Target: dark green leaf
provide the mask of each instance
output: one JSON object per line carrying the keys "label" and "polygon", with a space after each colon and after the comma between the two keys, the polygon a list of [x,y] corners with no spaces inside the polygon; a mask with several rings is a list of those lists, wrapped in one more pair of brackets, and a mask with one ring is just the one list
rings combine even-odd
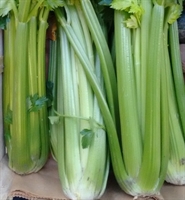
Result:
{"label": "dark green leaf", "polygon": [[49,119],[51,124],[53,125],[54,124],[58,124],[60,121],[60,117],[58,116],[50,116],[48,117]]}
{"label": "dark green leaf", "polygon": [[6,25],[9,20],[9,18],[7,14],[6,16],[2,16],[4,17],[0,16],[0,29],[6,29]]}
{"label": "dark green leaf", "polygon": [[91,144],[93,139],[94,133],[92,130],[87,129],[83,129],[80,133],[82,135],[83,135],[81,142],[82,143],[82,147],[83,149],[88,148]]}
{"label": "dark green leaf", "polygon": [[111,6],[110,5],[112,2],[112,0],[102,0],[99,2],[99,5]]}
{"label": "dark green leaf", "polygon": [[12,124],[12,110],[9,109],[11,108],[8,108],[5,115],[4,119],[5,123],[10,124]]}
{"label": "dark green leaf", "polygon": [[48,107],[52,105],[53,97],[53,89],[54,83],[50,81],[47,81],[46,86],[46,95],[48,100],[47,105],[48,103]]}
{"label": "dark green leaf", "polygon": [[34,112],[40,110],[45,104],[48,100],[47,98],[43,96],[44,97],[39,97],[38,94],[36,94],[34,95],[29,97],[28,100],[28,111],[30,112]]}
{"label": "dark green leaf", "polygon": [[7,129],[4,134],[4,137],[7,142],[10,141],[11,138],[10,129]]}

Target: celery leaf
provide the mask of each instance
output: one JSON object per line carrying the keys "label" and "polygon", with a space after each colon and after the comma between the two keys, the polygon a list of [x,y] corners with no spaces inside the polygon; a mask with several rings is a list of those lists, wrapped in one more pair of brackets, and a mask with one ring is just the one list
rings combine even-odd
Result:
{"label": "celery leaf", "polygon": [[182,10],[180,5],[179,4],[175,4],[171,6],[170,7],[170,14],[168,18],[168,23],[171,24],[173,23],[180,17],[181,13]]}
{"label": "celery leaf", "polygon": [[4,120],[6,124],[12,124],[12,110],[9,108],[8,108],[5,115]]}
{"label": "celery leaf", "polygon": [[112,8],[118,10],[125,10],[131,7],[132,2],[130,1],[132,0],[123,0],[125,1],[121,0],[114,0],[113,2],[112,0],[111,7]]}
{"label": "celery leaf", "polygon": [[52,104],[53,100],[53,91],[54,83],[50,81],[47,81],[46,86],[46,94],[48,101],[47,103],[48,105],[49,108]]}
{"label": "celery leaf", "polygon": [[126,27],[131,28],[138,28],[138,23],[136,17],[133,15],[131,15],[130,18],[129,18],[125,21],[124,22],[126,23]]}
{"label": "celery leaf", "polygon": [[144,8],[143,10],[142,6],[138,5],[140,4],[132,3],[130,8],[129,13],[134,14],[134,15],[139,23],[140,25],[140,20],[143,13],[144,13]]}
{"label": "celery leaf", "polygon": [[50,121],[50,122],[52,125],[55,124],[59,124],[60,120],[60,117],[58,116],[50,116],[48,117]]}
{"label": "celery leaf", "polygon": [[82,144],[82,148],[84,149],[87,148],[91,145],[94,134],[95,133],[91,130],[87,129],[83,129],[80,133],[82,136],[82,142],[81,140]]}
{"label": "celery leaf", "polygon": [[48,100],[47,98],[43,96],[44,97],[39,97],[39,95],[37,94],[34,95],[29,97],[28,100],[28,111],[31,112],[37,111],[41,109],[45,104],[46,100],[47,102]]}
{"label": "celery leaf", "polygon": [[7,15],[12,9],[12,5],[11,0],[0,0],[0,16],[4,16],[3,17]]}
{"label": "celery leaf", "polygon": [[44,6],[48,7],[50,10],[53,10],[59,7],[63,7],[64,3],[64,1],[62,0],[47,0],[44,2]]}
{"label": "celery leaf", "polygon": [[6,29],[6,25],[9,20],[9,17],[7,15],[2,17],[1,15],[0,18],[0,29]]}
{"label": "celery leaf", "polygon": [[6,141],[10,141],[11,137],[10,129],[6,129],[8,130],[5,130],[4,136]]}
{"label": "celery leaf", "polygon": [[112,0],[102,0],[97,4],[102,5],[109,6],[112,2]]}

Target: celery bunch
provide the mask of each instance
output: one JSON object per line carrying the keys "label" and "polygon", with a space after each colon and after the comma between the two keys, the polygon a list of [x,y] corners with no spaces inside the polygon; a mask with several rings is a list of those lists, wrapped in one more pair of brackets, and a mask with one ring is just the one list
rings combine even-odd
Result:
{"label": "celery bunch", "polygon": [[[169,75],[170,68],[168,55],[169,51],[167,44],[168,34],[168,23],[173,23],[179,17],[180,13],[178,9],[180,6],[177,1],[153,0],[135,0],[131,1],[117,0],[113,0],[110,7],[114,9],[114,28],[115,44],[116,66],[117,77],[121,132],[121,138],[119,141],[119,153],[115,150],[110,143],[110,150],[113,158],[112,161],[113,167],[116,178],[121,188],[129,194],[135,196],[149,196],[158,194],[165,179],[168,166],[168,161],[171,155],[169,149],[172,149],[169,139],[171,130],[171,122],[169,119],[171,112],[170,108],[171,102],[171,92],[172,88],[170,84]],[[184,154],[184,149],[180,152]],[[184,157],[180,158],[182,162]]]}
{"label": "celery bunch", "polygon": [[3,77],[3,100],[4,122],[4,133],[8,156],[9,158],[9,167],[18,174],[26,174],[37,171],[42,168],[47,160],[49,151],[48,117],[47,114],[47,104],[45,80],[46,75],[45,70],[45,44],[46,30],[48,26],[47,22],[49,11],[61,5],[61,1],[37,0],[5,0],[0,2],[0,16],[5,16],[8,18],[5,31],[4,32],[4,63],[5,65]]}
{"label": "celery bunch", "polygon": [[1,126],[0,131],[0,161],[3,158],[4,154],[4,147],[3,132],[3,126],[2,111],[2,80],[3,64],[3,30],[1,30],[1,20],[0,23],[0,106],[1,104],[0,111],[0,122]]}
{"label": "celery bunch", "polygon": [[[170,124],[170,156],[168,166],[166,181],[176,185],[185,185],[185,96],[184,81],[181,61],[181,57],[179,43],[179,34],[178,30],[177,21],[173,23],[169,20],[168,35],[168,40],[169,52],[168,56],[169,60],[169,71],[168,71],[170,90],[169,110]],[[179,8],[179,13],[182,9],[182,4],[180,8],[176,6],[172,7],[173,13],[177,13]]]}
{"label": "celery bunch", "polygon": [[116,113],[115,104],[115,98],[117,94],[115,74],[111,57],[105,36],[93,7],[90,1],[85,0],[70,2],[65,1],[63,9],[55,9],[56,18],[58,22],[57,40],[51,42],[50,67],[48,87],[52,89],[53,102],[50,112],[50,124],[52,151],[54,157],[57,161],[62,188],[67,197],[71,199],[84,199],[84,200],[100,198],[106,187],[107,180],[109,169],[109,157],[105,125],[102,114],[99,99],[103,99],[104,103],[110,105],[110,109],[115,120]]}

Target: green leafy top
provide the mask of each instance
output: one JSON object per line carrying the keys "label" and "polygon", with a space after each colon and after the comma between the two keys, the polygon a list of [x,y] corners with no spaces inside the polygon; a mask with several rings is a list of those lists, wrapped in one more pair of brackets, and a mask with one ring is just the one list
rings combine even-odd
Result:
{"label": "green leafy top", "polygon": [[13,8],[13,4],[15,3],[14,0],[1,0],[0,3],[0,16],[4,17],[4,16],[8,15],[8,14]]}
{"label": "green leafy top", "polygon": [[1,15],[0,17],[0,29],[5,29],[6,27],[6,25],[9,20],[8,15],[4,16],[2,17]]}
{"label": "green leafy top", "polygon": [[64,1],[62,0],[46,0],[45,2],[44,0],[43,6],[45,6],[49,8],[51,10],[53,10],[59,7],[63,7],[64,5]]}
{"label": "green leafy top", "polygon": [[128,19],[124,21],[126,25],[126,27],[131,28],[133,29],[138,28],[139,24],[138,25],[138,21],[134,15],[130,15],[130,19],[129,17]]}
{"label": "green leafy top", "polygon": [[137,28],[140,24],[141,17],[144,12],[144,10],[140,4],[139,4],[138,0],[113,0],[111,4],[111,8],[113,8],[113,9],[127,12],[129,14],[130,18],[127,18],[129,19],[125,21],[128,28]]}
{"label": "green leafy top", "polygon": [[9,107],[8,107],[5,114],[4,120],[6,124],[12,124],[12,120],[13,122],[12,117],[12,109],[11,111]]}
{"label": "green leafy top", "polygon": [[63,6],[63,0],[29,0],[31,1],[25,0],[27,1],[21,0],[0,0],[0,16],[4,17],[5,16],[9,14],[12,10],[16,18],[20,20],[20,15],[22,21],[24,19],[25,22],[29,20],[40,8],[47,7],[47,9],[52,10],[56,9],[58,7]]}
{"label": "green leafy top", "polygon": [[180,17],[182,10],[181,6],[178,4],[172,4],[174,5],[170,6],[170,10],[169,13],[170,13],[168,17],[168,23],[171,24],[173,23]]}

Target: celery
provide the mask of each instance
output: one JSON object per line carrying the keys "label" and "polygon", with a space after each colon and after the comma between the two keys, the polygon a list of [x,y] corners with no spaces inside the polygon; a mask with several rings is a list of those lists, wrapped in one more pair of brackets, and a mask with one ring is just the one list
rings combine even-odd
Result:
{"label": "celery", "polygon": [[9,167],[18,174],[25,174],[37,171],[43,167],[47,160],[49,151],[49,142],[46,95],[45,82],[45,40],[46,30],[48,25],[47,22],[49,11],[61,5],[61,1],[39,1],[27,0],[11,1],[7,0],[0,3],[0,15],[3,16],[9,14],[9,22],[7,22],[7,28],[5,31],[5,69],[3,79],[4,94],[3,99],[5,137],[9,161]]}
{"label": "celery", "polygon": [[[59,22],[58,34],[59,34],[57,43],[58,47],[57,77],[54,81],[54,76],[51,75],[50,81],[52,81],[56,86],[56,90],[53,103],[55,104],[50,108],[55,112],[51,112],[55,116],[49,116],[51,124],[51,137],[54,154],[58,163],[59,173],[62,188],[67,197],[74,199],[92,199],[99,198],[103,193],[106,186],[109,169],[109,160],[106,136],[104,123],[97,99],[92,89],[82,63],[81,59],[73,45],[80,43],[80,49],[84,52],[84,56],[86,57],[89,64],[87,67],[93,74],[103,97],[105,99],[104,83],[102,78],[102,74],[100,57],[95,44],[91,35],[91,31],[84,19],[84,13],[81,7],[81,2],[75,2],[75,4],[65,4],[64,9],[58,9],[55,11],[57,19]],[[67,25],[75,36],[70,39],[65,26]],[[50,66],[55,68],[55,62]],[[67,16],[67,22],[64,13],[65,11]]]}
{"label": "celery", "polygon": [[[118,155],[113,155],[115,158],[112,162],[117,181],[122,189],[129,194],[135,196],[151,196],[159,193],[166,175],[169,152],[168,109],[169,109],[168,98],[168,94],[167,61],[163,59],[164,40],[163,35],[163,27],[165,23],[165,1],[136,1],[122,1],[116,0],[111,2],[111,7],[114,9],[115,17],[114,21],[115,25],[115,44],[116,66],[118,85],[118,91],[121,131],[121,139],[119,144],[122,150],[122,157],[124,177],[117,171],[117,159],[121,159]],[[110,151],[112,150],[110,143]],[[121,153],[116,151],[117,154]]]}
{"label": "celery", "polygon": [[184,161],[185,155],[185,145],[184,114],[184,105],[185,107],[184,100],[185,95],[184,86],[184,82],[182,69],[181,62],[179,42],[179,37],[178,33],[177,20],[175,20],[179,17],[182,10],[182,5],[175,4],[169,8],[169,13],[170,13],[167,19],[169,26],[168,34],[169,44],[169,67],[168,71],[170,90],[170,103],[169,107],[170,119],[170,142],[171,146],[170,151],[170,155],[167,172],[166,181],[176,185],[185,185],[185,165]]}
{"label": "celery", "polygon": [[[125,12],[115,11],[115,37],[116,55],[117,53],[116,59],[116,63],[120,63],[117,68],[118,90],[118,96],[120,104],[119,103],[120,115],[120,119],[121,129],[125,128],[124,129],[124,134],[121,135],[122,137],[121,141],[126,143],[123,145],[124,159],[125,165],[128,175],[135,177],[137,175],[141,161],[141,139],[139,131],[138,115],[137,111],[136,98],[136,92],[134,76],[134,72],[132,56],[131,41],[131,33],[130,29],[126,28],[122,21],[124,21],[127,15]],[[124,73],[125,70],[128,73]],[[126,85],[128,87],[122,87]],[[132,149],[126,149],[130,147]],[[133,148],[138,149],[134,150]]]}
{"label": "celery", "polygon": [[0,132],[0,161],[3,158],[4,154],[4,147],[3,132],[3,123],[2,114],[3,116],[2,109],[2,80],[3,64],[3,32],[0,28],[0,74],[1,72],[0,77],[0,106],[1,104],[0,111],[0,121],[1,125]]}

